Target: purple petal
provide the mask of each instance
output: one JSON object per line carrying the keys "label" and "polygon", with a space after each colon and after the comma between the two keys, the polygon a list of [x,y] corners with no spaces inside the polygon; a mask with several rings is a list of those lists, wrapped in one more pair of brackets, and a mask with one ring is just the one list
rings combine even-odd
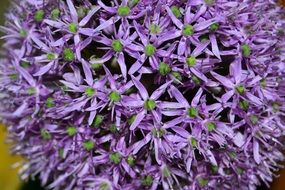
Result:
{"label": "purple petal", "polygon": [[144,118],[146,113],[145,111],[142,111],[138,114],[137,114],[135,119],[133,123],[131,124],[130,129],[131,130],[137,129],[136,128]]}
{"label": "purple petal", "polygon": [[39,71],[38,71],[34,74],[32,75],[35,76],[41,76],[48,72],[54,64],[54,61],[51,62],[44,66],[39,69]]}
{"label": "purple petal", "polygon": [[134,84],[138,90],[139,93],[143,99],[143,100],[147,100],[149,97],[148,93],[143,84],[138,80],[134,77],[132,75],[132,80]]}
{"label": "purple petal", "polygon": [[66,1],[70,12],[71,16],[73,22],[78,23],[78,17],[77,12],[71,0],[68,0]]}

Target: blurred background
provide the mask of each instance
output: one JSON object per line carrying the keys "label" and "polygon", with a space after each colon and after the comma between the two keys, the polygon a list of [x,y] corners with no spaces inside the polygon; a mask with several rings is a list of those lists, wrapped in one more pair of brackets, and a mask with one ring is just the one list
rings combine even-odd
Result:
{"label": "blurred background", "polygon": [[[11,156],[9,152],[9,146],[5,142],[6,133],[4,125],[0,125],[0,190],[38,190],[45,189],[40,186],[40,182],[37,180],[25,182],[21,182],[17,174],[17,170],[12,168],[12,165],[21,160],[21,158],[16,156]],[[285,170],[281,170],[280,173],[280,177],[276,179],[275,180],[272,184],[271,188],[269,189],[264,185],[260,186],[257,190],[285,190]],[[0,0],[0,25],[3,25],[5,17],[3,16],[5,12],[9,7],[9,2],[12,0]],[[280,0],[280,3],[284,5],[285,7],[285,0]],[[1,46],[2,42],[0,39],[0,44]],[[2,35],[0,32],[0,36]]]}

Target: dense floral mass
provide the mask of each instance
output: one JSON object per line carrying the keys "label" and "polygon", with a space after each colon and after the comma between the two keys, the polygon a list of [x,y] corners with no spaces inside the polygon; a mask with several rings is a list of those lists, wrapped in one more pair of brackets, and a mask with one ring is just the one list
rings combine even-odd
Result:
{"label": "dense floral mass", "polygon": [[0,28],[4,34],[2,38],[4,42],[0,67],[1,77],[1,116],[9,131],[9,138],[14,141],[13,152],[26,157],[25,162],[21,164],[20,176],[24,179],[37,176],[41,179],[42,185],[52,189],[88,189],[101,190],[162,189],[185,190],[208,189],[254,189],[262,182],[269,184],[280,166],[280,161],[284,158],[281,152],[285,128],[284,116],[285,106],[285,12],[272,0],[97,0],[14,0],[9,12],[6,16],[6,24]]}

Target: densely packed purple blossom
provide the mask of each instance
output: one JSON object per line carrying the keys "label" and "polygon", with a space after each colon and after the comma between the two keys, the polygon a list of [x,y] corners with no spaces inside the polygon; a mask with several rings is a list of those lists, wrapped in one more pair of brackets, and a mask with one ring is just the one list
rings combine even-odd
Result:
{"label": "densely packed purple blossom", "polygon": [[226,189],[255,189],[262,181],[269,186],[284,157],[281,152],[284,141],[285,129],[285,11],[273,0],[100,0],[14,0],[9,12],[6,16],[6,24],[0,28],[4,34],[2,38],[4,42],[0,67],[1,107],[1,116],[9,132],[9,139],[14,141],[12,152],[23,156],[25,160],[21,164],[20,177],[25,180],[30,178],[39,177],[43,186],[53,189],[104,190],[163,189],[167,190]]}

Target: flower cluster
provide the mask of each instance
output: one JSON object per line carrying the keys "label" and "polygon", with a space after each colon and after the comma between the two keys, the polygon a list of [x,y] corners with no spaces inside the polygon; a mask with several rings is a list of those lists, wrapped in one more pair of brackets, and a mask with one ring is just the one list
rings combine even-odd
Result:
{"label": "flower cluster", "polygon": [[6,17],[6,24],[0,28],[3,33],[4,42],[0,67],[1,107],[1,116],[7,127],[10,139],[14,141],[13,152],[27,158],[21,165],[20,175],[23,179],[38,176],[44,186],[54,189],[92,189],[97,190],[166,189],[255,189],[262,181],[268,184],[280,166],[279,161],[284,158],[280,151],[285,133],[284,113],[285,109],[285,12],[272,0],[130,0],[14,0],[12,7]]}

